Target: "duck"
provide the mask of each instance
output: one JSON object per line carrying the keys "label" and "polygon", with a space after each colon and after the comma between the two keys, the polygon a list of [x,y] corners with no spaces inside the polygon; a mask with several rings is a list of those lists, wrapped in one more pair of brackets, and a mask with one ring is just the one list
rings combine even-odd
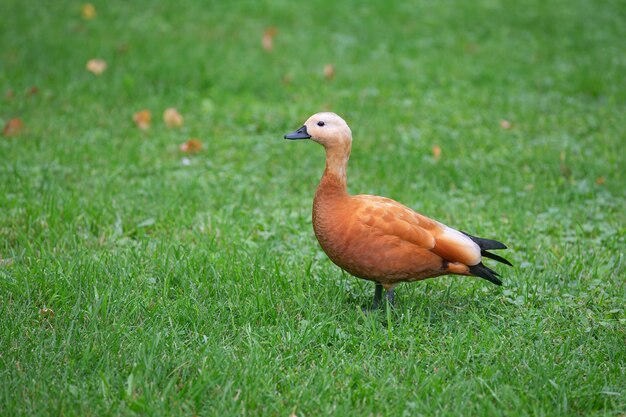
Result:
{"label": "duck", "polygon": [[352,132],[345,120],[333,112],[320,112],[309,117],[301,128],[283,136],[289,140],[311,140],[323,146],[326,154],[326,166],[313,198],[312,219],[314,233],[322,249],[332,262],[353,276],[376,283],[371,309],[377,309],[381,304],[385,288],[385,301],[394,306],[394,287],[401,282],[412,282],[447,275],[455,275],[479,277],[496,285],[502,285],[499,274],[484,264],[482,259],[487,258],[512,266],[508,260],[489,251],[507,249],[506,245],[496,240],[482,238],[457,230],[417,212],[393,199],[372,195],[349,195],[347,187],[347,168],[352,146]]}

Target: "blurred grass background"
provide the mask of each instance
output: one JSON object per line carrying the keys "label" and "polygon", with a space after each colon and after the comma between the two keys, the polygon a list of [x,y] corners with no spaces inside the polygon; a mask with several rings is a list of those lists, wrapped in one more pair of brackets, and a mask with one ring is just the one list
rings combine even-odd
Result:
{"label": "blurred grass background", "polygon": [[[0,125],[19,117],[24,127],[15,135],[0,135],[0,380],[0,415],[551,415],[619,415],[626,412],[624,266],[625,208],[626,8],[622,1],[476,1],[297,2],[279,1],[204,2],[114,1],[95,3],[95,17],[83,18],[84,3],[71,1],[9,2],[0,5]],[[311,143],[286,143],[281,137],[319,110],[334,110],[349,122],[355,138],[349,173],[350,191],[388,196],[454,227],[507,242],[515,269],[501,270],[506,285],[500,289],[467,278],[449,277],[398,287],[397,310],[363,317],[359,308],[370,301],[372,286],[342,273],[321,253],[310,227],[310,204],[325,161],[322,149]],[[181,128],[167,129],[160,114],[174,106],[186,120]],[[143,108],[152,111],[152,125],[146,132],[135,127],[131,116]],[[203,142],[201,153],[182,155],[178,145],[193,137]],[[87,60],[104,59],[108,67],[99,77],[85,70]],[[274,26],[273,50],[262,48],[263,33]],[[335,68],[333,79],[324,76],[325,65]]]}

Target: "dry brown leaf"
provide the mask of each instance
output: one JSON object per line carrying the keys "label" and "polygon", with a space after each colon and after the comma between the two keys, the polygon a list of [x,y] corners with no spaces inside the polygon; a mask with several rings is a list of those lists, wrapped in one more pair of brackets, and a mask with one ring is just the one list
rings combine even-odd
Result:
{"label": "dry brown leaf", "polygon": [[96,75],[100,75],[105,71],[107,67],[107,63],[104,60],[100,59],[91,59],[87,62],[86,67],[86,69],[92,73]]}
{"label": "dry brown leaf", "polygon": [[150,126],[151,122],[151,113],[149,110],[145,109],[135,113],[133,116],[133,120],[137,126],[138,127],[143,130],[147,130]]}
{"label": "dry brown leaf", "polygon": [[326,79],[330,80],[334,78],[335,74],[335,69],[334,65],[330,64],[326,64],[324,67],[323,72]]}
{"label": "dry brown leaf", "polygon": [[31,96],[39,93],[39,90],[37,86],[31,86],[27,91],[27,95]]}
{"label": "dry brown leaf", "polygon": [[286,85],[290,85],[293,82],[294,78],[292,74],[285,74],[282,79],[282,83]]}
{"label": "dry brown leaf", "polygon": [[197,139],[193,138],[183,143],[179,146],[180,151],[186,153],[195,153],[199,152],[202,148],[202,143]]}
{"label": "dry brown leaf", "polygon": [[500,122],[500,124],[501,128],[505,129],[509,129],[513,126],[512,125],[508,120],[502,119]]}
{"label": "dry brown leaf", "polygon": [[90,3],[87,3],[82,6],[82,16],[84,20],[91,20],[95,17],[96,13],[96,10],[94,5]]}
{"label": "dry brown leaf", "polygon": [[440,159],[441,155],[441,149],[438,145],[434,145],[432,149],[434,159],[437,161]]}
{"label": "dry brown leaf", "polygon": [[55,314],[55,313],[52,309],[44,307],[39,310],[39,313],[42,317],[47,318],[53,318]]}
{"label": "dry brown leaf", "polygon": [[5,93],[5,98],[6,100],[10,100],[14,98],[15,96],[15,94],[13,90],[12,89],[8,89]]}
{"label": "dry brown leaf", "polygon": [[566,159],[566,155],[565,151],[561,151],[559,157],[560,161],[559,168],[562,175],[562,176],[568,180],[572,177],[572,171],[565,161]]}
{"label": "dry brown leaf", "polygon": [[14,136],[18,134],[21,130],[23,127],[23,122],[18,118],[15,118],[8,120],[5,125],[3,130],[3,134],[6,136]]}
{"label": "dry brown leaf", "polygon": [[179,127],[183,125],[183,117],[179,114],[175,108],[167,108],[163,114],[163,119],[167,127],[171,128],[174,127]]}
{"label": "dry brown leaf", "polygon": [[273,40],[275,36],[276,36],[278,32],[278,28],[271,26],[273,27],[268,27],[265,31],[262,38],[262,44],[263,48],[267,51],[272,51],[273,49]]}
{"label": "dry brown leaf", "polygon": [[604,176],[601,176],[596,178],[595,182],[597,185],[601,185],[605,184],[606,180]]}
{"label": "dry brown leaf", "polygon": [[466,43],[465,46],[465,51],[469,53],[473,53],[476,52],[477,46],[476,44],[472,43]]}

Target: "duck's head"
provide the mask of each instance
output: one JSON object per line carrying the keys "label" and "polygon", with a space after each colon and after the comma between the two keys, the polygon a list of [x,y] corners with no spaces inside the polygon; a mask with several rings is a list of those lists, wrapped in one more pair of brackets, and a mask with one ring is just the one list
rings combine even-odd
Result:
{"label": "duck's head", "polygon": [[346,122],[342,118],[336,114],[331,112],[321,112],[310,117],[301,128],[291,133],[285,135],[284,138],[292,140],[301,139],[310,139],[322,145],[326,148],[331,148],[338,147],[350,149],[352,138],[352,133]]}

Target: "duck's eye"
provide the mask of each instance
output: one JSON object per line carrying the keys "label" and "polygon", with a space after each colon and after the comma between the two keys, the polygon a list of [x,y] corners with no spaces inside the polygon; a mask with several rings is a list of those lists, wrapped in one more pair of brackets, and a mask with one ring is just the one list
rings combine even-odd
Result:
{"label": "duck's eye", "polygon": [[318,126],[323,127],[325,124],[326,123],[322,121],[318,121],[317,124]]}

